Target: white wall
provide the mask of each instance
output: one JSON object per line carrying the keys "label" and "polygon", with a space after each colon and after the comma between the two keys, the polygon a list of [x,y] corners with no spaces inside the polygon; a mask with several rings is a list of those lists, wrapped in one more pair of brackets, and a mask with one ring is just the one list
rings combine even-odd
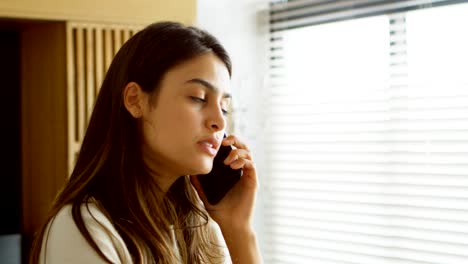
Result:
{"label": "white wall", "polygon": [[262,183],[265,154],[262,138],[265,124],[262,110],[263,96],[266,92],[264,82],[267,66],[268,22],[266,14],[269,0],[197,0],[197,25],[217,37],[230,54],[233,64],[232,90],[234,110],[233,116],[234,120],[234,132],[246,141],[253,152],[258,171],[260,184],[254,222],[261,250],[263,247],[265,237],[263,226],[263,213],[265,197]]}

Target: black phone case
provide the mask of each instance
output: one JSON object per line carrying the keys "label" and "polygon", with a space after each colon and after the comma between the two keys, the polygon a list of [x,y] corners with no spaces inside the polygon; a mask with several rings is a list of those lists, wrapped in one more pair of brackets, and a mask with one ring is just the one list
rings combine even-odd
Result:
{"label": "black phone case", "polygon": [[214,205],[218,203],[235,184],[239,181],[242,174],[242,169],[238,169],[234,170],[229,165],[225,165],[224,161],[227,157],[232,149],[232,146],[224,146],[222,145],[214,159],[213,167],[210,173],[202,175],[198,175],[199,180],[202,188],[209,203]]}

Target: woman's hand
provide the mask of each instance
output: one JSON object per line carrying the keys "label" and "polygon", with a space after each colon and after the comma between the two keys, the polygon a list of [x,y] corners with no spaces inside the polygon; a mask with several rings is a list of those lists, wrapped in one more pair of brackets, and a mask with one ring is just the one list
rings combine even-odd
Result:
{"label": "woman's hand", "polygon": [[252,160],[252,155],[246,144],[241,141],[234,134],[223,139],[222,144],[225,146],[231,145],[235,147],[229,154],[224,163],[234,169],[243,169],[243,174],[240,180],[226,195],[218,204],[212,205],[207,201],[197,177],[191,177],[192,182],[204,204],[212,219],[218,223],[222,230],[226,228],[242,229],[245,230],[251,227],[251,223],[257,187],[258,184],[255,165]]}
{"label": "woman's hand", "polygon": [[263,263],[257,242],[255,233],[252,227],[252,218],[258,182],[257,181],[256,169],[252,159],[252,155],[247,146],[236,137],[232,135],[223,140],[222,144],[225,146],[232,145],[235,147],[229,154],[224,163],[234,169],[243,169],[243,174],[240,179],[218,204],[213,205],[207,201],[197,177],[191,177],[191,180],[211,217],[219,225],[229,250],[232,263],[253,264]]}

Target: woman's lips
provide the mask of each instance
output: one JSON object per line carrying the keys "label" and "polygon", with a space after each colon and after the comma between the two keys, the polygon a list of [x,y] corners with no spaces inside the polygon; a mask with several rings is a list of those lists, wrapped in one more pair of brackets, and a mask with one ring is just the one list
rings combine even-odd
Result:
{"label": "woman's lips", "polygon": [[199,141],[198,145],[202,151],[213,157],[216,156],[217,151],[215,147],[211,143],[204,141],[200,142]]}

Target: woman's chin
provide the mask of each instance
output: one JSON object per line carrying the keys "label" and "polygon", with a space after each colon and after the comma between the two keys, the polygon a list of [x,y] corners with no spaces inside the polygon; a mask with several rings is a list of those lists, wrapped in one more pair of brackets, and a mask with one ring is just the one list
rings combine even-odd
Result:
{"label": "woman's chin", "polygon": [[198,167],[197,170],[198,171],[197,175],[203,174],[207,174],[211,171],[213,166],[212,161],[210,162],[205,162]]}
{"label": "woman's chin", "polygon": [[190,173],[187,173],[191,175],[196,175],[207,174],[212,170],[213,166],[213,159],[205,158],[202,159],[194,160],[189,164],[186,164],[187,168],[190,168]]}
{"label": "woman's chin", "polygon": [[197,174],[200,174],[198,175],[203,174],[208,174],[210,171],[211,173],[212,167],[211,165],[209,168],[205,168],[199,171],[201,172]]}

